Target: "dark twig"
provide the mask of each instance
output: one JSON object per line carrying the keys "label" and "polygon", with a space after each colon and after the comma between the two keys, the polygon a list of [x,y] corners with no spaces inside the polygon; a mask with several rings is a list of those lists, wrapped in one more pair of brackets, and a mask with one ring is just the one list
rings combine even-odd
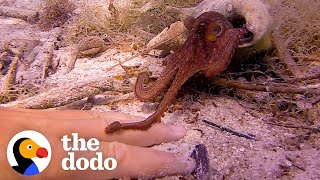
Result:
{"label": "dark twig", "polygon": [[240,81],[221,79],[223,78],[214,78],[213,81],[214,84],[228,87],[232,87],[236,88],[241,89],[256,91],[260,91],[277,93],[281,93],[300,94],[304,94],[308,93],[315,94],[320,94],[320,89],[318,88],[309,88],[297,86],[274,83],[270,84],[263,84],[265,85],[260,84],[250,83]]}
{"label": "dark twig", "polygon": [[201,120],[205,123],[211,126],[212,126],[219,128],[221,131],[225,131],[231,133],[231,134],[239,137],[243,137],[247,139],[254,140],[256,141],[257,139],[253,136],[255,135],[244,134],[233,130],[229,128],[227,128],[217,124],[210,121],[205,120]]}
{"label": "dark twig", "polygon": [[[114,103],[127,100],[132,99],[135,97],[133,93],[124,94],[118,95],[108,95],[104,93],[90,97],[94,99],[89,99],[89,103],[96,105],[105,105]],[[63,110],[66,109],[80,109],[87,105],[88,104],[88,100],[87,98],[83,98],[85,99],[78,100],[66,105],[54,108],[55,109]],[[115,89],[114,91],[111,92],[115,92]]]}
{"label": "dark twig", "polygon": [[318,98],[314,100],[311,104],[314,106],[320,102],[320,97],[318,97]]}
{"label": "dark twig", "polygon": [[316,79],[320,79],[320,73],[316,73],[318,74],[314,74],[303,76],[305,77],[296,78],[288,79],[288,81],[289,83],[298,82],[309,80]]}
{"label": "dark twig", "polygon": [[286,159],[291,162],[293,166],[303,171],[305,171],[305,168],[304,167],[297,164],[290,158],[287,156],[286,155]]}
{"label": "dark twig", "polygon": [[71,51],[71,53],[69,61],[67,65],[67,69],[65,73],[66,74],[67,74],[73,70],[77,59],[77,56],[79,52],[78,47],[73,47]]}

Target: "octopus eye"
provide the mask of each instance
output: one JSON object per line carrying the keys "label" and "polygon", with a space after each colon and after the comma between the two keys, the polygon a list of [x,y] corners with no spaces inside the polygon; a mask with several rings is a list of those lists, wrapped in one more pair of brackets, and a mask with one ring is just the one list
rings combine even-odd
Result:
{"label": "octopus eye", "polygon": [[221,35],[223,30],[221,25],[214,23],[210,25],[209,26],[208,31],[211,31],[208,33],[211,33],[217,36],[218,37]]}
{"label": "octopus eye", "polygon": [[218,24],[214,23],[213,23],[209,25],[206,31],[206,37],[207,41],[212,42],[216,41],[217,40],[217,36],[218,38],[222,33],[223,29],[222,31],[222,26]]}

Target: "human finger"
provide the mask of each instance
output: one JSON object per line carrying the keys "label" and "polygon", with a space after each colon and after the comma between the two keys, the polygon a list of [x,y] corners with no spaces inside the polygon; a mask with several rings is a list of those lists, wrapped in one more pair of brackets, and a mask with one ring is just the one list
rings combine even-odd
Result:
{"label": "human finger", "polygon": [[[60,170],[57,173],[57,168],[52,168],[48,167],[49,172],[48,170],[44,176],[51,177],[56,177],[61,179],[67,178],[71,178],[80,177],[84,179],[111,179],[124,177],[150,179],[148,178],[157,177],[180,174],[182,175],[190,173],[194,170],[195,166],[195,161],[192,159],[170,153],[148,148],[133,146],[115,142],[108,143],[106,142],[101,142],[99,148],[97,152],[103,152],[103,160],[112,157],[117,161],[117,165],[115,169],[111,171],[105,170],[98,171],[93,171],[89,168],[86,170],[78,171],[80,170],[68,171]],[[89,160],[97,157],[96,152],[94,151],[80,151],[75,153],[75,159],[80,158],[85,158]],[[59,157],[53,157],[59,164],[64,156]]]}
{"label": "human finger", "polygon": [[91,111],[68,110],[52,111],[36,110],[16,109],[6,108],[1,111],[3,116],[9,117],[12,119],[26,124],[24,126],[31,128],[40,132],[48,131],[56,137],[60,138],[64,135],[69,135],[72,133],[77,133],[82,137],[88,139],[95,137],[100,140],[109,142],[116,141],[139,146],[149,146],[166,142],[175,141],[180,139],[187,133],[184,127],[177,125],[165,125],[161,123],[157,123],[148,129],[143,131],[139,130],[123,130],[119,132],[108,134],[104,133],[104,127],[115,121],[128,122],[140,121],[143,118],[127,115],[127,114],[112,112],[107,112],[103,113]]}

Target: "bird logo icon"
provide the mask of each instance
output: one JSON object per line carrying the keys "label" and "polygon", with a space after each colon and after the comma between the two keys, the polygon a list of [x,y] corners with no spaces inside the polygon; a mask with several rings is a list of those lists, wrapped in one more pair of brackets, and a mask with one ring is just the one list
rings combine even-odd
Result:
{"label": "bird logo icon", "polygon": [[51,148],[49,143],[47,139],[43,135],[38,132],[29,130],[27,131],[23,131],[15,135],[11,140],[8,145],[7,151],[7,155],[9,163],[14,170],[23,175],[28,176],[32,176],[38,174],[44,170],[48,165],[50,161],[51,157]]}

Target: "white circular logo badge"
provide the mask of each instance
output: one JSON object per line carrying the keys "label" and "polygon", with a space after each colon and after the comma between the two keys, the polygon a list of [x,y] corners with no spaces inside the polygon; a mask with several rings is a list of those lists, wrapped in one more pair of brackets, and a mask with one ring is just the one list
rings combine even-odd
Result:
{"label": "white circular logo badge", "polygon": [[40,133],[35,131],[30,130],[26,130],[19,133],[14,136],[10,141],[7,148],[7,158],[9,163],[13,169],[17,172],[26,176],[32,176],[41,173],[48,165],[50,161],[52,153],[50,144],[46,138]]}

